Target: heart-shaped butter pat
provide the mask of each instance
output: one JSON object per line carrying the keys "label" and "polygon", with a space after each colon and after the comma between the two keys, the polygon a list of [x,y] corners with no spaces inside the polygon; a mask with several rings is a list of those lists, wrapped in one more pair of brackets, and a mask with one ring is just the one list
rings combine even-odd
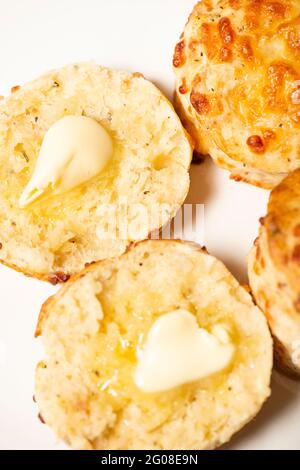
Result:
{"label": "heart-shaped butter pat", "polygon": [[220,325],[215,326],[210,333],[199,327],[196,317],[186,310],[177,310],[159,317],[149,331],[145,345],[138,353],[138,363],[135,373],[135,382],[138,388],[147,393],[153,393],[165,391],[181,385],[199,380],[221,371],[229,365],[233,357],[235,349],[225,328]]}

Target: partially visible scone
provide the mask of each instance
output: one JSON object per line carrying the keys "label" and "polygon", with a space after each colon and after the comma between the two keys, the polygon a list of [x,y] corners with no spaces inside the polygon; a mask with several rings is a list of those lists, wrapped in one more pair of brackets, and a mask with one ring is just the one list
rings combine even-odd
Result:
{"label": "partially visible scone", "polygon": [[[265,318],[244,288],[240,286],[223,264],[194,244],[174,241],[145,241],[133,246],[127,253],[118,258],[97,263],[69,282],[42,307],[36,334],[41,335],[46,352],[45,360],[37,365],[35,395],[42,418],[58,436],[75,449],[213,449],[226,442],[255,416],[270,393],[270,377],[272,366],[272,341]],[[198,332],[204,351],[195,367],[207,367],[213,359],[215,345],[220,341],[230,357],[223,369],[199,379],[157,392],[144,391],[136,380],[137,366],[150,335],[157,335],[160,321],[170,321],[173,315],[186,317],[202,330]],[[152,377],[165,371],[166,375],[181,367],[184,354],[177,357],[177,349],[182,350],[180,337],[173,347],[174,356],[167,364],[154,354],[154,362],[150,363],[150,385],[159,388],[163,385]],[[172,339],[167,332],[160,354],[169,353]],[[189,326],[183,322],[182,333],[186,335]],[[206,348],[205,344],[212,346],[212,354]],[[190,370],[190,362],[185,367]]]}
{"label": "partially visible scone", "polygon": [[299,167],[300,142],[299,138],[300,124],[300,0],[204,0],[196,5],[189,19],[174,55],[174,68],[176,76],[176,106],[184,124],[195,140],[197,153],[205,155],[209,153],[218,165],[230,171],[234,179],[241,180],[266,188],[273,188],[289,173]]}
{"label": "partially visible scone", "polygon": [[[156,87],[141,75],[106,69],[94,63],[80,63],[50,72],[38,79],[21,87],[14,88],[12,94],[0,106],[0,261],[27,274],[56,283],[83,269],[85,264],[123,253],[131,241],[147,238],[148,232],[164,225],[176,212],[185,199],[189,186],[189,169],[192,151],[189,139],[170,103]],[[49,128],[66,116],[85,116],[100,124],[111,137],[113,144],[113,155],[104,169],[100,174],[63,194],[57,194],[42,201],[37,201],[25,207],[20,206],[20,199],[33,175],[44,138]],[[144,207],[150,219],[142,224],[139,236],[134,228],[130,232],[130,224],[138,226],[138,205]],[[114,231],[109,229],[114,209],[122,211],[115,216],[116,224]],[[127,222],[129,229],[124,231],[122,227]]]}
{"label": "partially visible scone", "polygon": [[266,315],[273,335],[275,339],[275,352],[278,366],[285,372],[296,377],[300,378],[300,250],[300,170],[297,170],[284,180],[271,194],[268,210],[268,215],[262,220],[259,237],[249,256],[249,275],[252,291],[257,303]]}

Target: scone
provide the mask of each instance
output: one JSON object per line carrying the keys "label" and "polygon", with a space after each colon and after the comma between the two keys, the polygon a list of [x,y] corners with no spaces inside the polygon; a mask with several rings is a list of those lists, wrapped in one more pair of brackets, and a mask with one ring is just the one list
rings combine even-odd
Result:
{"label": "scone", "polygon": [[269,384],[272,365],[272,342],[265,317],[253,303],[251,296],[238,283],[222,264],[197,245],[185,242],[148,240],[134,245],[122,257],[93,264],[75,279],[70,281],[53,297],[46,302],[41,311],[36,336],[42,335],[46,359],[37,366],[35,396],[43,420],[68,444],[75,449],[212,449],[226,442],[257,414],[270,392]]}
{"label": "scone", "polygon": [[197,152],[202,155],[209,154],[218,165],[230,171],[233,179],[245,181],[264,188],[272,188],[277,184],[289,173],[299,167],[300,141],[300,0],[204,0],[195,6],[174,55],[174,68],[177,80],[176,89],[176,106],[184,124],[195,140]]}
{"label": "scone", "polygon": [[249,275],[251,287],[256,301],[267,317],[275,342],[275,354],[279,368],[290,375],[300,378],[300,286],[299,282],[300,276],[300,170],[297,170],[285,179],[271,194],[268,210],[268,214],[261,222],[260,234],[249,256]]}
{"label": "scone", "polygon": [[[55,70],[20,88],[16,87],[11,95],[0,106],[0,258],[2,262],[25,273],[54,283],[67,280],[69,276],[80,271],[86,264],[122,254],[130,242],[147,238],[149,232],[164,225],[176,212],[185,199],[189,186],[189,169],[192,152],[190,140],[171,104],[155,86],[140,75],[106,69],[94,63],[80,63]],[[138,215],[140,206],[148,217],[146,222]]]}

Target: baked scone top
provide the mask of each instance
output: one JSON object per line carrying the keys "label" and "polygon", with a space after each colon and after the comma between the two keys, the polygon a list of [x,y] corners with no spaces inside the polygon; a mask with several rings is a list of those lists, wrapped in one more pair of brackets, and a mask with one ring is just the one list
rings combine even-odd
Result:
{"label": "baked scone top", "polygon": [[[120,220],[124,222],[126,212],[128,225],[136,219],[135,204],[142,204],[149,214],[159,215],[157,220],[149,218],[145,228],[150,231],[160,227],[174,215],[185,199],[189,186],[189,169],[192,151],[189,139],[170,103],[158,89],[141,75],[107,69],[93,63],[80,63],[55,70],[16,90],[0,105],[0,259],[4,262],[28,274],[55,282],[66,278],[83,268],[88,263],[121,254],[135,236],[126,231],[120,235]],[[33,173],[44,137],[49,128],[65,116],[86,116],[99,122],[113,139],[114,153],[104,170],[96,177],[64,194],[54,196],[45,201],[23,208],[19,207],[19,199]],[[117,224],[114,234],[101,238],[97,234],[111,225],[113,210],[120,211],[114,218]],[[154,211],[158,206],[162,209],[160,215]],[[149,233],[143,233],[140,239],[145,239]]]}
{"label": "baked scone top", "polygon": [[269,0],[204,0],[195,6],[187,24],[183,35],[175,50],[174,65],[177,77],[177,99],[187,126],[196,141],[197,150],[202,154],[211,153],[220,165],[230,169],[239,166],[241,175],[243,167],[262,174],[256,184],[273,187],[287,173],[299,167],[300,144],[299,139],[300,117],[300,4],[298,0],[273,1]]}

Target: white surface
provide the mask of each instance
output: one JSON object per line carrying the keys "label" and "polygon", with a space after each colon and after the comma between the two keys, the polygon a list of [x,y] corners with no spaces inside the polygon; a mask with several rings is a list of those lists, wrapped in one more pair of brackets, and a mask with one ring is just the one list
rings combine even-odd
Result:
{"label": "white surface", "polygon": [[[171,98],[173,89],[173,75],[171,65],[173,49],[195,0],[0,0],[0,31],[1,57],[0,94],[6,94],[10,87],[32,79],[49,69],[76,61],[91,59],[108,66],[142,72],[159,85]],[[1,300],[0,333],[0,449],[52,449],[65,448],[56,439],[50,430],[37,420],[37,410],[32,400],[34,368],[40,354],[40,345],[33,337],[37,317],[41,303],[56,290],[50,286],[24,277],[5,267],[0,267]],[[192,187],[188,202],[205,203],[205,226],[206,244],[211,253],[221,258],[240,280],[246,281],[246,256],[257,234],[258,218],[265,214],[268,193],[246,185],[230,181],[227,173],[217,169],[209,160],[204,165],[192,167]],[[283,378],[276,374],[274,378],[273,395],[256,420],[237,436],[227,448],[236,449],[300,449],[300,385]]]}

